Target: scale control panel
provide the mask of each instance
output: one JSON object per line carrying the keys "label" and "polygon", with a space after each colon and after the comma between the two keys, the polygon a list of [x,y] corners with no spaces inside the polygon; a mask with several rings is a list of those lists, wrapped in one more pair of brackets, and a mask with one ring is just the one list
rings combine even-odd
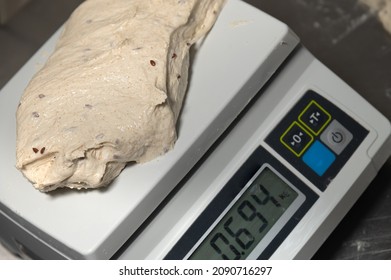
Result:
{"label": "scale control panel", "polygon": [[[281,162],[263,147],[259,146],[223,187],[164,258],[169,259],[269,259],[319,198],[315,192],[295,175],[292,169]],[[345,112],[313,90],[307,90],[268,135],[264,141],[323,192],[363,141],[369,132]]]}
{"label": "scale control panel", "polygon": [[280,122],[277,126],[268,136],[265,141],[269,145],[316,186],[323,192],[332,180],[338,173],[354,152],[362,142],[369,132],[358,123],[339,108],[312,90],[308,90],[304,95]]}

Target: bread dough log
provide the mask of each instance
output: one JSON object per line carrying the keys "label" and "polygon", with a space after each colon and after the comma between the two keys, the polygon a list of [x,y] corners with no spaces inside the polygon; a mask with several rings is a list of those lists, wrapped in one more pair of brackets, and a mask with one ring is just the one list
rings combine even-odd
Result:
{"label": "bread dough log", "polygon": [[128,162],[147,162],[170,150],[176,141],[176,124],[187,86],[190,46],[205,35],[213,25],[223,5],[223,0],[89,0],[78,7],[67,22],[54,51],[43,68],[35,75],[25,90],[17,110],[17,120],[16,167],[41,191],[50,191],[60,187],[79,188],[95,188],[107,185],[118,175]]}

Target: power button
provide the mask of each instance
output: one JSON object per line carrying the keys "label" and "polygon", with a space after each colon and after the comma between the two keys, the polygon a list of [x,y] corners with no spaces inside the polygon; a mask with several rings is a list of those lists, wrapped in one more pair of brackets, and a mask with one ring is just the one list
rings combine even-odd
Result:
{"label": "power button", "polygon": [[328,135],[328,139],[330,143],[331,142],[335,144],[339,144],[343,142],[344,142],[344,134],[339,131],[333,131]]}
{"label": "power button", "polygon": [[333,151],[338,155],[342,153],[342,152],[347,146],[351,141],[353,137],[352,133],[336,120],[333,120],[327,128],[321,135],[320,138],[323,143],[324,143]]}

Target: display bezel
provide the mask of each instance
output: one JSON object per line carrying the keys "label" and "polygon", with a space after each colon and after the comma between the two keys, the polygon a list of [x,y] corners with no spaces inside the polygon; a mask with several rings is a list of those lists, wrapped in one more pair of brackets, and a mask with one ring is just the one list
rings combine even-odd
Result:
{"label": "display bezel", "polygon": [[237,195],[241,192],[243,188],[260,169],[265,164],[267,164],[279,172],[279,174],[287,180],[304,195],[305,200],[290,218],[275,235],[262,251],[258,250],[259,256],[251,255],[256,259],[268,259],[286,238],[309,210],[319,197],[313,190],[304,183],[291,171],[262,146],[258,146],[227,182],[224,183],[217,195],[214,196],[208,204],[194,219],[177,241],[169,250],[163,259],[172,260],[184,259],[189,253],[195,245]]}
{"label": "display bezel", "polygon": [[284,212],[272,226],[259,242],[256,246],[248,255],[246,259],[255,259],[264,251],[267,246],[273,239],[277,234],[290,219],[305,201],[305,195],[274,168],[268,163],[264,163],[261,167],[254,175],[246,184],[236,197],[232,200],[218,218],[208,229],[189,252],[185,257],[185,259],[191,258],[195,251],[202,245],[204,241],[209,235],[219,224],[223,220],[227,214],[232,208],[241,198],[245,194],[248,189],[259,176],[267,169],[268,169],[288,186],[297,193],[297,196]]}

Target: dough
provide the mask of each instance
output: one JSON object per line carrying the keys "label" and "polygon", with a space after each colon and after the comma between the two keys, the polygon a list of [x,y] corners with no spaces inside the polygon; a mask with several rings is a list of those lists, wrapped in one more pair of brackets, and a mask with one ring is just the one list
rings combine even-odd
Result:
{"label": "dough", "polygon": [[17,113],[16,167],[41,191],[50,191],[60,187],[79,188],[95,188],[108,185],[121,171],[128,162],[147,162],[171,150],[176,140],[175,127],[187,86],[190,46],[204,36],[213,25],[223,5],[223,0],[88,0],[76,9],[69,19],[53,53],[45,65],[32,79],[21,98]]}
{"label": "dough", "polygon": [[376,13],[378,18],[387,32],[391,34],[391,0],[358,0],[368,6],[372,12]]}
{"label": "dough", "polygon": [[378,15],[379,19],[383,25],[383,26],[387,32],[391,34],[391,1],[389,0],[385,3],[385,4],[383,8],[380,10]]}

